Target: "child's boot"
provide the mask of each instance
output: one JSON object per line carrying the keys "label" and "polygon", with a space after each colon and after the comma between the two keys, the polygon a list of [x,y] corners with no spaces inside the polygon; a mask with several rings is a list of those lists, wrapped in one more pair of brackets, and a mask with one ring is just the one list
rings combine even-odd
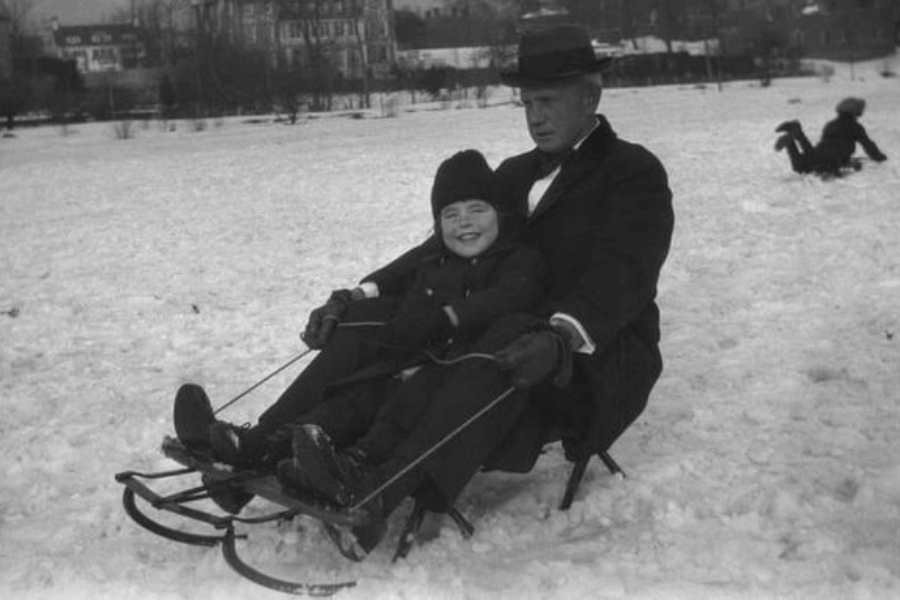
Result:
{"label": "child's boot", "polygon": [[184,384],[179,389],[176,395],[173,414],[173,418],[176,435],[188,450],[204,450],[209,448],[210,442],[210,428],[216,421],[210,401],[205,391],[201,386],[194,384]]}

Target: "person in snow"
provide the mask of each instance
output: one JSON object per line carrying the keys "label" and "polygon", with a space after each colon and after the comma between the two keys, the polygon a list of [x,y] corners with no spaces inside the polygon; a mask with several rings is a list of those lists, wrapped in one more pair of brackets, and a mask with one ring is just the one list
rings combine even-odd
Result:
{"label": "person in snow", "polygon": [[[304,335],[308,344],[323,350],[253,427],[240,427],[214,419],[205,393],[198,385],[186,384],[176,396],[176,429],[181,440],[211,446],[214,458],[239,467],[273,465],[280,459],[291,456],[292,429],[303,424],[305,433],[330,448],[353,444],[353,458],[375,462],[385,458],[426,407],[430,391],[442,383],[444,362],[462,358],[473,348],[481,352],[495,351],[512,340],[526,328],[523,318],[498,320],[505,315],[533,310],[541,301],[546,283],[544,262],[538,252],[519,243],[524,213],[504,203],[498,178],[481,153],[468,149],[444,161],[436,172],[431,194],[431,205],[439,247],[420,258],[408,274],[380,288],[381,297],[364,299],[361,290],[334,292],[324,309],[314,311]],[[226,511],[238,513],[253,496],[235,490],[213,493],[213,498]],[[296,487],[300,484],[287,464],[288,474],[284,480]]]}
{"label": "person in snow", "polygon": [[[523,232],[525,244],[541,253],[548,267],[550,284],[545,302],[536,310],[537,322],[515,340],[493,352],[495,361],[466,361],[451,365],[422,415],[385,461],[362,463],[309,439],[302,428],[297,430],[297,453],[281,475],[300,482],[339,504],[350,507],[365,499],[371,522],[341,533],[361,556],[375,548],[384,534],[384,522],[405,497],[414,496],[432,510],[449,509],[472,477],[482,469],[529,472],[551,431],[561,431],[567,458],[574,460],[608,449],[645,408],[650,393],[662,370],[657,285],[660,271],[669,251],[674,219],[666,171],[658,159],[642,146],[619,139],[606,118],[597,114],[602,88],[601,72],[609,60],[596,58],[588,34],[580,27],[560,26],[522,34],[516,69],[502,74],[503,84],[520,88],[527,127],[536,148],[502,162],[497,171],[503,186],[504,200],[528,215]],[[371,295],[394,289],[441,242],[435,236],[364,279],[362,285]],[[328,336],[327,323],[319,312],[310,322],[307,340]],[[346,307],[326,313],[340,320]]]}
{"label": "person in snow", "polygon": [[839,177],[849,169],[856,170],[861,169],[861,163],[853,158],[857,142],[872,160],[879,162],[886,160],[886,156],[870,138],[859,120],[865,109],[866,103],[864,99],[849,97],[840,101],[836,107],[837,117],[827,123],[824,128],[819,142],[813,147],[797,120],[783,122],[776,128],[776,132],[781,133],[775,144],[776,151],[787,150],[793,171],[800,174],[814,173],[824,177]]}

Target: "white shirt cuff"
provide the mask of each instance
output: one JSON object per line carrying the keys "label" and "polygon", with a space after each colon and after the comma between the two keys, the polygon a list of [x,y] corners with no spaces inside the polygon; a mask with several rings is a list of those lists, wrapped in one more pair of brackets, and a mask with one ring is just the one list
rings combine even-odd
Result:
{"label": "white shirt cuff", "polygon": [[596,349],[596,346],[587,332],[580,322],[570,315],[563,313],[556,313],[551,316],[550,320],[551,326],[554,321],[563,321],[573,326],[579,333],[585,342],[581,347],[573,349],[575,352],[585,354],[593,354]]}
{"label": "white shirt cuff", "polygon": [[373,282],[364,282],[357,285],[363,292],[366,298],[375,298],[379,297],[379,290],[377,284]]}

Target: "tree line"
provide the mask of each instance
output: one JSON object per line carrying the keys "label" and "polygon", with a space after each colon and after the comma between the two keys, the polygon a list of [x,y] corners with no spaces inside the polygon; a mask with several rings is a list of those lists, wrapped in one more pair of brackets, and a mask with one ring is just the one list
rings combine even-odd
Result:
{"label": "tree line", "polygon": [[[2,0],[11,16],[10,32],[13,48],[11,80],[0,83],[0,109],[10,124],[15,114],[42,110],[58,120],[77,117],[112,118],[141,104],[154,104],[165,117],[198,116],[277,111],[293,122],[302,110],[326,111],[347,106],[370,108],[372,92],[404,91],[433,97],[450,88],[474,88],[479,98],[487,87],[498,82],[498,69],[508,60],[525,15],[547,7],[541,0],[447,0],[438,15],[426,15],[403,10],[394,11],[391,19],[392,35],[399,49],[457,46],[476,46],[489,48],[488,66],[459,69],[448,67],[424,67],[396,62],[376,78],[366,63],[351,76],[337,66],[331,40],[320,34],[318,24],[325,16],[326,0],[268,0],[279,16],[300,23],[306,57],[302,63],[289,61],[279,50],[278,27],[270,44],[245,45],[204,19],[206,3],[189,0],[132,0],[129,6],[109,14],[107,23],[139,23],[146,49],[146,65],[159,71],[150,89],[136,90],[111,80],[103,89],[90,88],[69,62],[35,55],[27,48],[27,17],[36,0]],[[655,30],[667,43],[667,53],[674,54],[671,43],[693,26],[693,35],[717,36],[718,20],[728,4],[722,0],[558,0],[557,7],[567,10],[572,19],[608,36],[633,43],[639,35]],[[697,60],[675,56],[665,59],[658,57],[628,57],[626,70],[615,71],[610,83],[622,85],[753,75],[746,58],[697,65]],[[343,0],[359,56],[364,56],[364,37],[358,27],[367,0]],[[771,36],[759,43],[774,46],[783,42]]]}

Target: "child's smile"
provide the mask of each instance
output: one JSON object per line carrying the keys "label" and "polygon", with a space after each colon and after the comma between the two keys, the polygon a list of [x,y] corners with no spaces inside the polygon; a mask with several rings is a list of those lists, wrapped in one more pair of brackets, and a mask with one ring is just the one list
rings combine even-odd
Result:
{"label": "child's smile", "polygon": [[499,228],[497,214],[494,208],[488,203],[482,200],[473,199],[455,202],[445,207],[440,213],[440,225],[443,241],[448,250],[461,257],[470,258],[480,255],[489,248],[496,240],[499,234]]}

